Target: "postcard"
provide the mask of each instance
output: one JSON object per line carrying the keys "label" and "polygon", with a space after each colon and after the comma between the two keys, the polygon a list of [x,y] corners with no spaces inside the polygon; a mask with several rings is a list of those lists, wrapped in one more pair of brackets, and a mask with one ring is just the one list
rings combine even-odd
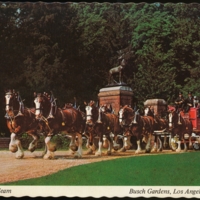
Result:
{"label": "postcard", "polygon": [[199,164],[200,154],[200,93],[199,89],[200,79],[199,63],[200,53],[199,49],[200,39],[199,28],[200,22],[199,13],[200,7],[199,3],[163,3],[129,2],[125,3],[115,2],[64,2],[0,2],[0,9],[0,62],[1,77],[0,82],[1,107],[0,134],[0,172],[0,197],[7,197],[90,197],[98,198],[105,197],[126,197],[137,198],[141,197],[176,198],[200,198]]}

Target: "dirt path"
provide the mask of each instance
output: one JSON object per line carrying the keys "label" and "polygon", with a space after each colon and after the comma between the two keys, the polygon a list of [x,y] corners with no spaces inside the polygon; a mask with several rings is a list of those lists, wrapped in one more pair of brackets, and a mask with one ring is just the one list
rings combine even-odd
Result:
{"label": "dirt path", "polygon": [[137,155],[135,155],[133,149],[126,152],[114,152],[110,157],[104,154],[100,157],[96,157],[95,155],[86,155],[84,151],[81,159],[74,159],[72,154],[68,151],[56,151],[54,160],[44,160],[41,155],[42,155],[42,151],[36,151],[32,153],[25,151],[23,159],[16,159],[14,154],[8,151],[0,151],[0,159],[1,163],[0,168],[1,174],[0,179],[0,183],[4,183],[9,182],[33,178],[44,176],[57,172],[61,170],[75,166],[94,162],[98,162],[106,160],[114,159],[122,157],[135,156],[153,155],[160,154],[170,154],[175,152],[170,151],[166,150],[161,153],[154,153],[148,154],[144,153]]}

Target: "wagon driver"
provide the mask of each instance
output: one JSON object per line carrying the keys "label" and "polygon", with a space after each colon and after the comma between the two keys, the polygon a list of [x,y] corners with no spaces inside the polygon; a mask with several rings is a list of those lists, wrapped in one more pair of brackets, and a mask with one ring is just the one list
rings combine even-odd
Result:
{"label": "wagon driver", "polygon": [[191,92],[188,92],[188,97],[185,101],[185,112],[189,112],[190,108],[193,107],[194,99],[194,97],[193,97]]}
{"label": "wagon driver", "polygon": [[176,112],[180,110],[183,110],[185,100],[184,99],[182,92],[179,92],[179,96],[178,97],[175,101]]}

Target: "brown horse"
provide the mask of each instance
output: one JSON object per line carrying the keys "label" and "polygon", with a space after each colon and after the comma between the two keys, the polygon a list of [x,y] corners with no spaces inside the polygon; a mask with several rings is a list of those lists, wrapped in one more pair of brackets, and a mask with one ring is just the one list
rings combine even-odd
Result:
{"label": "brown horse", "polygon": [[[159,135],[155,132],[159,132],[163,133],[168,130],[168,123],[167,119],[163,118],[160,117],[162,116],[155,115],[149,106],[144,109],[144,116],[152,116],[154,119],[154,145],[152,150],[151,150],[152,152],[159,151],[157,152],[162,151],[163,146],[166,147],[167,145],[166,139],[167,140],[166,134],[164,134],[164,143],[162,146],[162,142],[160,136],[161,135]],[[159,143],[160,145],[157,144]]]}
{"label": "brown horse", "polygon": [[[35,102],[36,110],[36,119],[39,120],[45,130],[45,141],[47,148],[47,152],[44,156],[44,159],[50,159],[54,157],[54,153],[52,152],[56,151],[56,146],[52,145],[50,141],[52,137],[56,134],[63,133],[71,137],[71,142],[69,146],[73,151],[77,150],[74,156],[78,158],[82,157],[82,135],[84,128],[84,121],[82,113],[77,109],[75,108],[70,104],[66,104],[64,109],[63,107],[63,109],[57,107],[56,102],[55,104],[56,99],[53,96],[53,94],[49,95],[45,93],[43,94],[37,94],[34,101]],[[77,149],[76,140],[76,136],[78,139],[78,151]]]}
{"label": "brown horse", "polygon": [[[122,133],[122,129],[121,127],[118,119],[118,115],[114,114],[114,110],[113,110],[111,105],[109,105],[105,104],[100,107],[101,112],[102,112],[108,116],[111,120],[113,125],[112,126],[111,134],[112,133],[110,136],[113,141],[113,147],[116,152],[117,150],[121,151],[122,150],[118,150],[122,147],[122,140],[121,142],[122,136],[121,131]],[[106,141],[107,143],[107,139],[105,136],[104,139],[103,137],[105,143]]]}
{"label": "brown horse", "polygon": [[[127,105],[123,107],[121,105],[118,115],[120,126],[122,130],[121,131],[122,134],[117,136],[121,139],[122,139],[122,141],[123,145],[121,149],[118,150],[121,152],[125,152],[125,151],[130,149],[133,145],[131,142],[132,135],[129,131],[129,125],[131,122],[134,116],[134,112],[130,106]],[[123,134],[126,133],[128,134]],[[130,111],[129,109],[130,107]]]}
{"label": "brown horse", "polygon": [[9,150],[14,153],[16,152],[16,158],[23,158],[24,154],[20,139],[19,138],[21,134],[26,132],[29,135],[33,137],[33,140],[29,145],[28,149],[32,152],[36,149],[39,136],[37,132],[39,129],[38,123],[35,119],[35,110],[30,108],[24,107],[23,101],[21,99],[19,93],[17,93],[13,90],[9,90],[5,93],[6,109],[6,115],[5,115],[7,126],[11,134],[11,138],[9,146]]}
{"label": "brown horse", "polygon": [[187,151],[186,137],[187,138],[189,139],[189,148],[192,148],[191,136],[192,134],[193,126],[191,121],[182,117],[180,112],[175,110],[176,109],[171,109],[170,111],[169,109],[168,119],[169,125],[169,129],[171,133],[171,144],[175,144],[176,142],[178,145],[177,149],[174,145],[172,145],[172,150],[175,150],[175,148],[177,152],[181,152],[181,141],[183,141],[184,147],[184,151]]}
{"label": "brown horse", "polygon": [[137,141],[137,151],[136,149],[135,153],[140,153],[141,151],[141,144],[140,146],[141,140],[146,142],[145,152],[150,152],[151,148],[151,146],[150,144],[154,129],[154,121],[153,117],[149,116],[141,116],[138,111],[135,112],[132,108],[126,105],[125,106],[121,108],[119,114],[120,114],[120,118],[121,124],[123,127],[124,131],[123,135],[125,136],[132,135],[130,136],[135,136]]}
{"label": "brown horse", "polygon": [[107,148],[107,155],[110,155],[113,147],[113,141],[111,138],[111,134],[113,133],[115,138],[115,135],[119,134],[120,128],[118,121],[118,116],[114,114],[105,111],[103,107],[100,107],[96,106],[94,101],[90,101],[90,103],[86,106],[85,111],[86,109],[86,123],[84,136],[85,134],[89,139],[89,144],[92,148],[94,142],[94,138],[97,137],[99,138],[98,146],[98,150],[95,154],[95,155],[100,156],[102,155],[102,152],[103,136],[107,137],[105,141],[108,141],[108,145],[103,147]]}

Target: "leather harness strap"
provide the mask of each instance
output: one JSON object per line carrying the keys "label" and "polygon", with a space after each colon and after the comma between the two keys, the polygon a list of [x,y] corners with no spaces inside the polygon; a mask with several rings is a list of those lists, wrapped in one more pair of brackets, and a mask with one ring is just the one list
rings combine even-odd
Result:
{"label": "leather harness strap", "polygon": [[63,121],[65,124],[65,117],[63,112],[61,108],[58,108],[58,109],[60,112],[62,116]]}

